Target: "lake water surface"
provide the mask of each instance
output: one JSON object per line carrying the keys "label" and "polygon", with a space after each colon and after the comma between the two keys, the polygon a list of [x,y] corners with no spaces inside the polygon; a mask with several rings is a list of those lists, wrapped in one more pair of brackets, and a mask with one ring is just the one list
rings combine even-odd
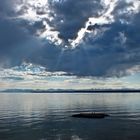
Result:
{"label": "lake water surface", "polygon": [[[115,93],[109,94],[105,93],[91,94],[54,94],[23,94],[19,93],[11,94],[7,93],[3,94],[1,92],[0,97],[0,140],[140,140],[140,94],[130,93]],[[76,118],[72,118],[71,115],[75,113],[83,112],[85,111],[99,111],[104,112],[110,114],[110,117],[102,119],[90,119]]]}

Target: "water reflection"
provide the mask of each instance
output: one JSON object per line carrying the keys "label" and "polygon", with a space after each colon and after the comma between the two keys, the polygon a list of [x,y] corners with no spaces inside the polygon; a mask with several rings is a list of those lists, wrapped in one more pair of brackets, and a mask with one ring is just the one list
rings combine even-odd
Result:
{"label": "water reflection", "polygon": [[[53,140],[89,140],[93,139],[104,140],[104,139],[111,140],[117,139],[126,140],[132,139],[139,140],[140,136],[139,132],[140,126],[140,94],[0,94],[0,139],[5,140]],[[102,111],[110,114],[112,116],[101,120],[83,119],[77,119],[70,117],[73,113],[83,111]]]}

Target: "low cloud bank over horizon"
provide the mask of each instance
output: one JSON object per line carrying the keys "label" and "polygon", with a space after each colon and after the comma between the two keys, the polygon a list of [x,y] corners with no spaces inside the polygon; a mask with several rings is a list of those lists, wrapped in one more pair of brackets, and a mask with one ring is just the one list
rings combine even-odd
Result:
{"label": "low cloud bank over horizon", "polygon": [[[132,76],[120,78],[107,78],[87,77],[78,77],[74,75],[70,75],[62,71],[56,72],[50,72],[45,69],[47,68],[37,65],[32,65],[34,64],[24,62],[22,65],[13,67],[8,69],[0,69],[0,92],[3,91],[13,91],[17,92],[24,91],[22,92],[34,91],[38,91],[38,92],[42,90],[45,91],[49,89],[54,90],[62,89],[64,90],[77,89],[77,90],[81,89],[85,90],[94,89],[139,89],[139,79],[135,78]],[[136,78],[140,75],[135,75]]]}
{"label": "low cloud bank over horizon", "polygon": [[51,72],[61,71],[65,72],[69,75],[73,74],[74,75],[80,77],[84,76],[104,78],[109,77],[121,77],[139,72],[140,72],[140,41],[139,37],[140,29],[140,0],[131,1],[133,0],[85,0],[78,1],[70,0],[37,0],[39,1],[31,0],[6,0],[1,2],[0,7],[0,68],[9,68],[22,65],[24,61],[45,67],[45,70]]}

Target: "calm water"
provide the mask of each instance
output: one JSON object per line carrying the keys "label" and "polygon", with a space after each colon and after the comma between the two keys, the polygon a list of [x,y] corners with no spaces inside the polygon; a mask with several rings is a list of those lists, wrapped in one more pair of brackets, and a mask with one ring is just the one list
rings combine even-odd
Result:
{"label": "calm water", "polygon": [[[125,94],[116,93],[114,94],[0,94],[0,140],[140,140],[140,94]],[[75,118],[69,117],[74,113],[80,112],[83,111],[102,111],[110,114],[111,116],[107,118],[103,119],[89,119]]]}

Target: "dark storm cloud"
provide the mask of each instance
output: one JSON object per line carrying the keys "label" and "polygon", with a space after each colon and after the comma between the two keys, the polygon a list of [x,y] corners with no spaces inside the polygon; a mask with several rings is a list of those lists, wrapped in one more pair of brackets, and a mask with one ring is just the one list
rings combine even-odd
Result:
{"label": "dark storm cloud", "polygon": [[86,22],[87,22],[88,18],[92,16],[98,16],[101,9],[103,9],[102,5],[100,4],[100,0],[76,0],[78,1],[72,0],[67,0],[62,2],[56,3],[50,1],[50,8],[51,8],[54,19],[50,24],[54,27],[55,30],[59,31],[59,37],[65,41],[67,42],[69,38],[70,39],[74,39],[77,37],[77,33],[80,29],[84,27]]}
{"label": "dark storm cloud", "polygon": [[[113,12],[114,18],[115,16],[115,19],[120,21],[121,20],[125,22],[132,20],[133,16],[134,16],[132,10],[133,12],[132,7],[134,7],[134,3],[136,3],[132,1],[128,3],[125,1],[121,0],[115,8]],[[129,10],[127,9],[130,8]]]}
{"label": "dark storm cloud", "polygon": [[[89,26],[88,29],[92,33],[87,33],[83,40],[83,43],[78,46],[74,49],[69,48],[65,48],[62,46],[57,46],[52,43],[46,41],[44,46],[40,47],[38,42],[36,38],[32,37],[31,34],[35,35],[34,34],[37,29],[45,29],[41,21],[37,21],[32,25],[27,23],[23,20],[20,24],[15,21],[9,19],[9,20],[4,19],[4,14],[10,10],[3,1],[2,3],[4,8],[2,13],[3,17],[0,21],[0,64],[11,66],[16,65],[20,65],[22,62],[24,60],[44,66],[45,66],[48,71],[64,71],[68,73],[72,73],[78,76],[97,76],[101,77],[112,76],[122,76],[126,74],[128,70],[136,66],[140,65],[140,42],[139,38],[140,28],[140,13],[134,13],[130,14],[126,12],[123,16],[119,11],[123,10],[130,5],[121,1],[116,8],[113,13],[115,20],[113,23],[103,24],[101,25],[97,24]],[[59,31],[59,37],[63,39],[66,43],[70,39],[76,38],[78,32],[85,24],[89,17],[93,16],[97,16],[102,8],[99,1],[87,0],[86,1],[82,0],[80,1],[68,0],[61,3],[50,3],[51,13],[54,19],[48,23],[57,31]],[[96,37],[92,32],[96,31],[95,30],[99,31],[103,34],[100,34]],[[20,27],[25,27],[31,31],[30,34],[22,28]],[[41,12],[36,14],[45,14]],[[126,21],[128,22],[122,22],[122,20]]]}
{"label": "dark storm cloud", "polygon": [[15,0],[16,1],[12,0],[0,0],[0,17],[3,18],[3,16],[12,16],[16,14],[13,9],[14,3],[15,2],[17,1]]}
{"label": "dark storm cloud", "polygon": [[[41,21],[37,21],[30,26],[30,24],[27,26],[29,26],[28,28],[32,33],[36,33],[38,31],[44,30],[45,26],[43,25],[43,21],[45,21],[52,27],[54,31],[58,31],[59,32],[58,37],[64,41],[64,43],[68,43],[68,40],[71,39],[75,39],[77,36],[78,31],[85,26],[85,25],[88,20],[88,18],[93,16],[95,17],[100,15],[101,10],[103,10],[103,6],[100,3],[101,0],[82,0],[78,1],[70,0],[63,0],[58,2],[50,0],[49,0],[48,5],[50,9],[49,14],[50,17],[54,19],[50,20],[44,17]],[[35,8],[33,5],[32,8],[33,9],[35,10],[37,15],[39,16],[46,15],[46,10],[45,12],[44,8]],[[23,6],[19,12],[21,15],[24,13],[24,9],[26,12],[26,6]]]}
{"label": "dark storm cloud", "polygon": [[5,66],[7,67],[19,64],[26,58],[35,50],[37,45],[37,41],[26,32],[22,29],[15,23],[9,20],[4,19],[0,19],[0,64],[1,66]]}
{"label": "dark storm cloud", "polygon": [[[65,71],[69,73],[73,73],[79,76],[98,76],[102,77],[107,76],[117,76],[119,77],[128,74],[128,70],[129,70],[134,67],[140,65],[140,42],[139,38],[140,26],[139,28],[140,20],[140,13],[136,13],[138,14],[133,15],[133,19],[130,24],[125,23],[121,23],[121,21],[117,20],[113,23],[111,24],[99,25],[95,25],[89,30],[96,29],[108,28],[108,30],[102,35],[95,39],[94,40],[94,36],[89,36],[87,35],[83,44],[74,49],[67,49],[63,50],[63,48],[54,47],[50,46],[51,47],[46,47],[38,54],[42,54],[39,59],[36,59],[35,63],[40,63],[41,61],[41,64],[46,66],[50,71]],[[35,57],[31,59],[35,60]]]}

